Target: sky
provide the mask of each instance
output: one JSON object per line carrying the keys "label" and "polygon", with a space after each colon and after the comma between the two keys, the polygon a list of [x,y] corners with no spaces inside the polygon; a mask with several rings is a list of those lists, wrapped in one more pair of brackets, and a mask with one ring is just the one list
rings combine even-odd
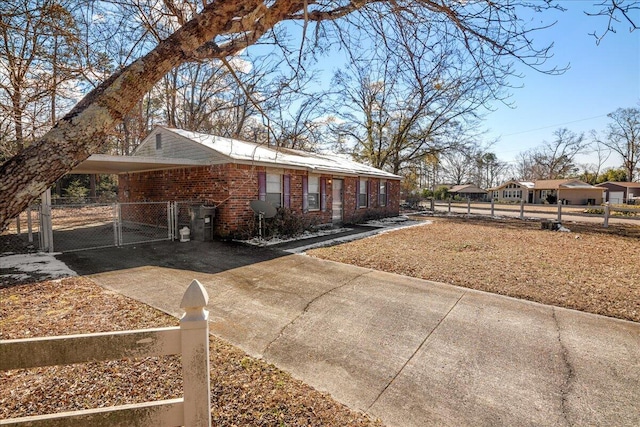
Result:
{"label": "sky", "polygon": [[[539,33],[540,42],[554,42],[552,65],[571,66],[564,74],[557,76],[545,75],[521,66],[520,71],[527,75],[522,79],[511,83],[524,85],[512,90],[511,102],[515,104],[515,109],[496,103],[496,111],[488,114],[483,124],[487,131],[485,140],[499,140],[491,148],[502,161],[513,161],[519,153],[539,145],[544,141],[552,141],[554,131],[563,126],[576,133],[584,132],[588,138],[590,130],[604,131],[609,120],[606,115],[619,108],[640,107],[640,30],[630,33],[628,24],[622,22],[616,26],[617,33],[608,33],[598,46],[594,37],[588,34],[595,31],[601,34],[607,23],[604,18],[587,16],[582,12],[594,2],[573,0],[561,2],[568,11],[553,14],[558,21],[555,26]],[[577,164],[596,163],[592,154],[580,156]],[[613,154],[605,166],[619,166],[621,160]],[[640,12],[636,12],[636,16],[640,22]]]}

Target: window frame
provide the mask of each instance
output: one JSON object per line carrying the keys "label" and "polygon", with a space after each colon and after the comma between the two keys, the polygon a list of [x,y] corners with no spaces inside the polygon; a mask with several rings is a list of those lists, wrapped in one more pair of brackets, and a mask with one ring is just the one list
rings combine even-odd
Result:
{"label": "window frame", "polygon": [[[277,208],[283,207],[283,175],[278,173],[271,173],[267,172],[265,182],[265,189],[266,201],[270,203]],[[275,192],[271,191],[276,182],[275,177],[277,177],[277,181],[278,187],[279,192]],[[277,202],[275,201],[277,196]]]}
{"label": "window frame", "polygon": [[380,180],[379,182],[378,197],[378,203],[380,207],[386,207],[387,205],[387,181],[385,180]]}
{"label": "window frame", "polygon": [[368,192],[369,180],[366,178],[359,178],[359,182],[358,205],[359,209],[368,207],[368,196],[369,198]]}
{"label": "window frame", "polygon": [[[321,207],[320,196],[320,175],[313,175],[309,174],[307,180],[307,211],[319,211]],[[315,191],[313,190],[315,186]],[[314,202],[311,201],[314,200]]]}

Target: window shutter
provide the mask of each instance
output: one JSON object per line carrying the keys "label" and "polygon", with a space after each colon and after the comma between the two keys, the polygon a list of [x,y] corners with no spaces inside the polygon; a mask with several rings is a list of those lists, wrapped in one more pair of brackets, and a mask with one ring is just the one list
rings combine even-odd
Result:
{"label": "window shutter", "polygon": [[326,211],[326,178],[322,177],[320,180],[320,208],[322,212]]}
{"label": "window shutter", "polygon": [[283,178],[283,194],[284,192],[283,200],[283,204],[285,208],[290,208],[290,175],[284,175]]}
{"label": "window shutter", "polygon": [[266,201],[266,172],[258,172],[258,196],[259,200]]}
{"label": "window shutter", "polygon": [[360,186],[360,177],[356,178],[356,189],[355,193],[356,197],[356,201],[355,208],[357,209],[359,208]]}
{"label": "window shutter", "polygon": [[389,206],[390,202],[389,189],[389,181],[386,181],[385,184],[385,206]]}
{"label": "window shutter", "polygon": [[302,182],[303,202],[302,204],[303,212],[307,212],[308,210],[308,176],[303,176],[302,178]]}
{"label": "window shutter", "polygon": [[368,179],[366,182],[366,206],[369,207],[370,207],[370,186],[371,180]]}

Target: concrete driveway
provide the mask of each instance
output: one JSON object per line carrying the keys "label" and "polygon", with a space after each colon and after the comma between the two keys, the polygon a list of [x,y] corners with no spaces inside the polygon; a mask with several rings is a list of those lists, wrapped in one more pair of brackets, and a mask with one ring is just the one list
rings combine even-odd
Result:
{"label": "concrete driveway", "polygon": [[64,254],[59,257],[80,274],[89,274],[99,284],[178,316],[179,302],[185,289],[194,277],[205,286],[210,296],[211,332],[256,356],[261,357],[352,408],[364,411],[392,426],[468,425],[569,426],[575,425],[640,426],[640,328],[639,324],[371,270],[274,250],[248,248],[231,244],[193,242],[182,244],[166,242],[158,244]]}

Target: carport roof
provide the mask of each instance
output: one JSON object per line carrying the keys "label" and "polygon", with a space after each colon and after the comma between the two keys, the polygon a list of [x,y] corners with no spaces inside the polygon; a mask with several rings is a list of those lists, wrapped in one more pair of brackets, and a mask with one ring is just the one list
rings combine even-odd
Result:
{"label": "carport roof", "polygon": [[68,174],[115,174],[137,172],[142,172],[173,169],[181,167],[190,167],[207,165],[208,163],[198,160],[174,158],[147,157],[133,156],[119,156],[99,154],[92,155],[71,171]]}

